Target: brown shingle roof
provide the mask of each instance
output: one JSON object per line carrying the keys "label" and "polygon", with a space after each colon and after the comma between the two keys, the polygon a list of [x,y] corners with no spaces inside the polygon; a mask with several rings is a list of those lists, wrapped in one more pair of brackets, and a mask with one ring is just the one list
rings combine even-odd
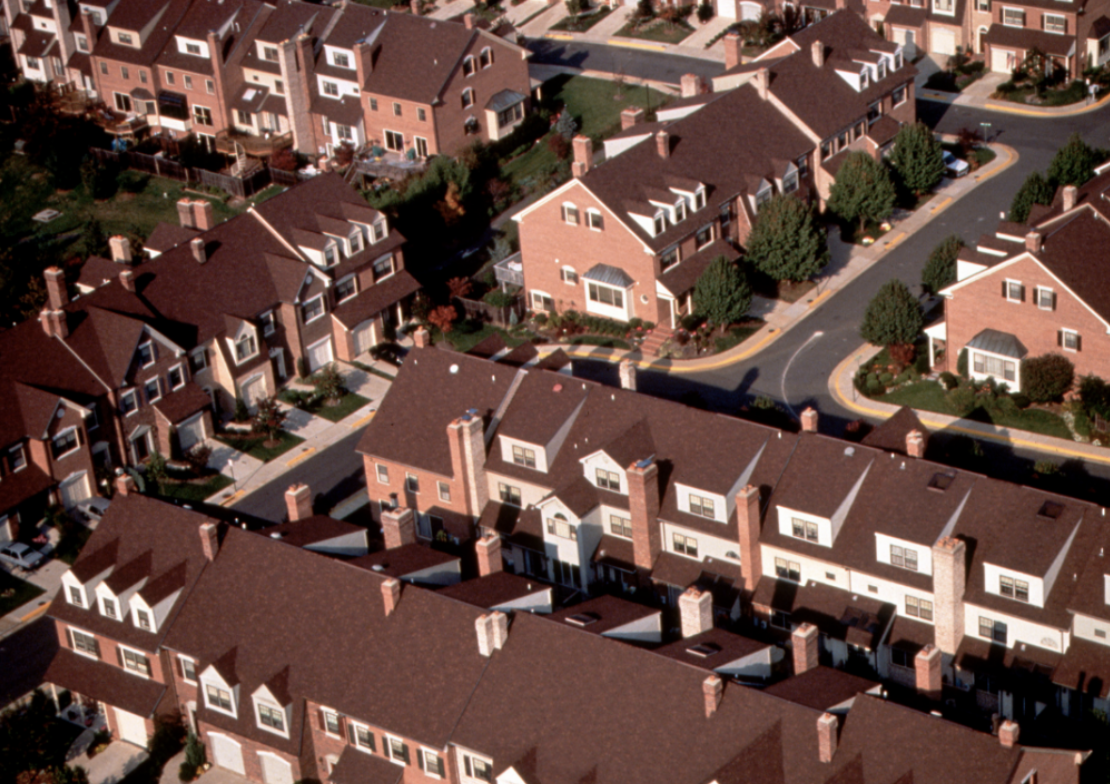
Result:
{"label": "brown shingle roof", "polygon": [[392,577],[403,578],[420,571],[438,566],[460,562],[458,556],[433,549],[427,545],[415,543],[373,553],[350,560],[351,565]]}
{"label": "brown shingle roof", "polygon": [[478,607],[489,609],[551,589],[550,587],[533,579],[503,571],[461,582],[441,589],[438,594]]}
{"label": "brown shingle roof", "polygon": [[818,666],[765,688],[764,693],[821,711],[826,711],[878,686],[878,682],[860,677],[831,667]]}
{"label": "brown shingle roof", "polygon": [[44,681],[85,696],[93,698],[145,718],[152,716],[167,687],[163,684],[127,673],[122,667],[91,659],[65,648],[56,651],[55,656],[44,676]]}

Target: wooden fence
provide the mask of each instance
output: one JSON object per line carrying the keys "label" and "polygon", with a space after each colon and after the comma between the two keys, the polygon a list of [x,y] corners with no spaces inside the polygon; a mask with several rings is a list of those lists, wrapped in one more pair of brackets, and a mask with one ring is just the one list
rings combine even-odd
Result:
{"label": "wooden fence", "polygon": [[[98,148],[90,148],[90,153],[100,162],[175,180],[191,185],[200,185],[220,188],[239,198],[249,198],[276,181],[271,168],[262,168],[245,178],[185,166],[164,157],[135,152],[119,152]],[[280,172],[284,179],[278,184],[295,184],[298,178],[295,173]],[[286,180],[291,174],[292,182]]]}
{"label": "wooden fence", "polygon": [[523,317],[525,310],[525,303],[524,298],[518,296],[511,305],[504,307],[497,307],[483,301],[460,298],[455,298],[463,311],[464,318],[468,320],[476,320],[486,323],[491,323],[506,327],[511,326],[512,313],[516,313],[518,322]]}

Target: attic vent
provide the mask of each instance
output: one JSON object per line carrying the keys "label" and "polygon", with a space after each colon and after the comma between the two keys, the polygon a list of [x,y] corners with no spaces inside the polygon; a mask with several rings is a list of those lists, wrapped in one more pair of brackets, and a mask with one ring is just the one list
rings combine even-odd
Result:
{"label": "attic vent", "polygon": [[599,617],[591,613],[589,613],[572,615],[565,619],[567,623],[580,627],[585,627],[598,621]]}
{"label": "attic vent", "polygon": [[854,447],[850,446],[845,448],[844,453],[845,456],[850,457],[854,456],[855,452]]}
{"label": "attic vent", "polygon": [[951,486],[955,478],[955,474],[941,473],[935,473],[928,483],[928,489],[943,493]]}
{"label": "attic vent", "polygon": [[701,658],[706,658],[720,652],[720,648],[718,645],[709,643],[703,643],[691,647],[687,649],[687,652],[692,655]]}
{"label": "attic vent", "polygon": [[1046,501],[1039,510],[1038,517],[1051,520],[1057,520],[1062,515],[1064,508],[1062,504],[1050,501]]}

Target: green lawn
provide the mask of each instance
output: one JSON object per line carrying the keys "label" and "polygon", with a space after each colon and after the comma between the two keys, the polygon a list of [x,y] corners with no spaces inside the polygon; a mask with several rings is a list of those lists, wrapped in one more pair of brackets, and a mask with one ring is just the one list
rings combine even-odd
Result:
{"label": "green lawn", "polygon": [[[966,418],[993,424],[997,426],[1018,429],[1071,440],[1072,434],[1063,419],[1051,412],[1031,408],[1011,413],[977,407]],[[943,387],[936,381],[920,381],[876,398],[880,402],[908,406],[915,409],[931,411],[951,416],[959,415],[948,405]]]}
{"label": "green lawn", "polygon": [[222,474],[216,474],[206,482],[197,484],[189,483],[166,483],[162,496],[188,502],[201,502],[233,483],[231,478]]}
{"label": "green lawn", "polygon": [[507,346],[514,347],[526,342],[525,338],[512,335],[508,331],[494,325],[472,320],[456,322],[451,332],[444,336],[437,328],[433,328],[432,333],[433,341],[438,342],[445,339],[457,351],[465,353],[486,338],[494,334],[500,334]]}
{"label": "green lawn", "polygon": [[[44,593],[43,589],[0,570],[0,616],[5,615],[24,604],[33,600]],[[12,592],[9,597],[8,591]]]}
{"label": "green lawn", "polygon": [[[347,393],[336,405],[330,406],[320,399],[314,399],[303,408],[314,416],[319,416],[333,422],[338,422],[345,418],[355,411],[369,403],[368,399],[353,393]],[[376,372],[372,368],[368,368],[368,372]],[[283,393],[283,398],[287,402],[293,402],[285,398]]]}
{"label": "green lawn", "polygon": [[1042,106],[1060,106],[1083,102],[1088,96],[1086,85],[1082,80],[1076,80],[1063,90],[1046,89],[1042,101],[1030,102],[1026,99],[1036,94],[1034,88],[1025,85],[1009,92],[999,91],[996,95],[1006,101],[1022,104],[1032,104]]}
{"label": "green lawn", "polygon": [[587,15],[581,15],[575,19],[569,16],[565,17],[549,29],[554,30],[573,32],[585,32],[602,20],[610,13],[609,7],[604,7],[595,13]]}
{"label": "green lawn", "polygon": [[659,91],[641,86],[621,85],[613,81],[580,76],[560,75],[544,83],[543,92],[563,104],[579,123],[579,133],[595,138],[605,138],[620,130],[620,115],[622,110],[635,106],[644,108],[650,113],[669,102],[670,98]]}
{"label": "green lawn", "polygon": [[764,322],[759,319],[754,319],[744,324],[735,326],[725,335],[715,339],[715,349],[718,353],[726,351],[746,340],[754,334],[762,327]]}
{"label": "green lawn", "polygon": [[283,454],[304,441],[304,439],[282,430],[279,435],[279,443],[271,447],[265,445],[266,436],[253,434],[242,437],[226,434],[216,436],[218,440],[263,462],[268,462]]}
{"label": "green lawn", "polygon": [[673,23],[659,22],[637,30],[635,23],[629,22],[614,35],[621,37],[627,37],[668,44],[678,44],[692,33],[694,29],[684,22]]}

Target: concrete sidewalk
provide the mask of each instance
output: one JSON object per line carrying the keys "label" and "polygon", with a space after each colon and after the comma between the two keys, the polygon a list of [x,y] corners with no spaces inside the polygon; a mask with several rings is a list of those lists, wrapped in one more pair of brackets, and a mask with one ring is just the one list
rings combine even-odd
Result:
{"label": "concrete sidewalk", "polygon": [[545,14],[532,21],[523,31],[528,37],[545,37],[554,40],[598,44],[684,56],[723,63],[725,59],[723,44],[718,41],[713,46],[706,48],[708,41],[731,25],[737,20],[715,18],[703,26],[695,20],[691,23],[695,30],[678,44],[670,44],[623,36],[616,38],[616,33],[627,24],[636,7],[620,6],[586,32],[549,31],[550,27],[566,15],[557,16]]}
{"label": "concrete sidewalk", "polygon": [[238,461],[235,469],[234,484],[209,497],[206,502],[228,506],[275,481],[301,461],[325,449],[337,441],[368,424],[392,384],[388,379],[350,366],[342,366],[348,390],[368,399],[367,403],[337,423],[299,411],[290,414],[293,429],[305,440],[291,451],[265,463],[249,458],[254,462]]}
{"label": "concrete sidewalk", "polygon": [[616,362],[627,358],[640,368],[677,374],[699,373],[728,366],[749,359],[790,329],[802,321],[822,303],[849,285],[861,274],[882,259],[886,254],[974,189],[980,183],[1009,167],[1018,159],[1017,152],[1008,146],[992,143],[991,148],[996,154],[996,159],[976,173],[957,180],[945,179],[931,200],[914,212],[900,217],[896,214],[891,220],[892,229],[871,246],[850,245],[841,241],[835,229],[829,233],[830,262],[816,280],[817,286],[810,294],[794,303],[758,298],[753,299],[752,312],[766,322],[754,335],[730,350],[716,355],[690,360],[661,359],[644,357],[639,349],[627,350],[548,345],[544,347],[545,352],[561,348],[571,357]]}
{"label": "concrete sidewalk", "polygon": [[[941,430],[1058,455],[1064,457],[1110,465],[1110,449],[1079,441],[1069,440],[946,415],[924,410],[915,410],[922,424],[936,432]],[[828,381],[828,390],[841,406],[862,416],[874,419],[887,419],[901,407],[866,398],[856,390],[853,381],[859,367],[878,353],[882,348],[865,343],[838,364]]]}

